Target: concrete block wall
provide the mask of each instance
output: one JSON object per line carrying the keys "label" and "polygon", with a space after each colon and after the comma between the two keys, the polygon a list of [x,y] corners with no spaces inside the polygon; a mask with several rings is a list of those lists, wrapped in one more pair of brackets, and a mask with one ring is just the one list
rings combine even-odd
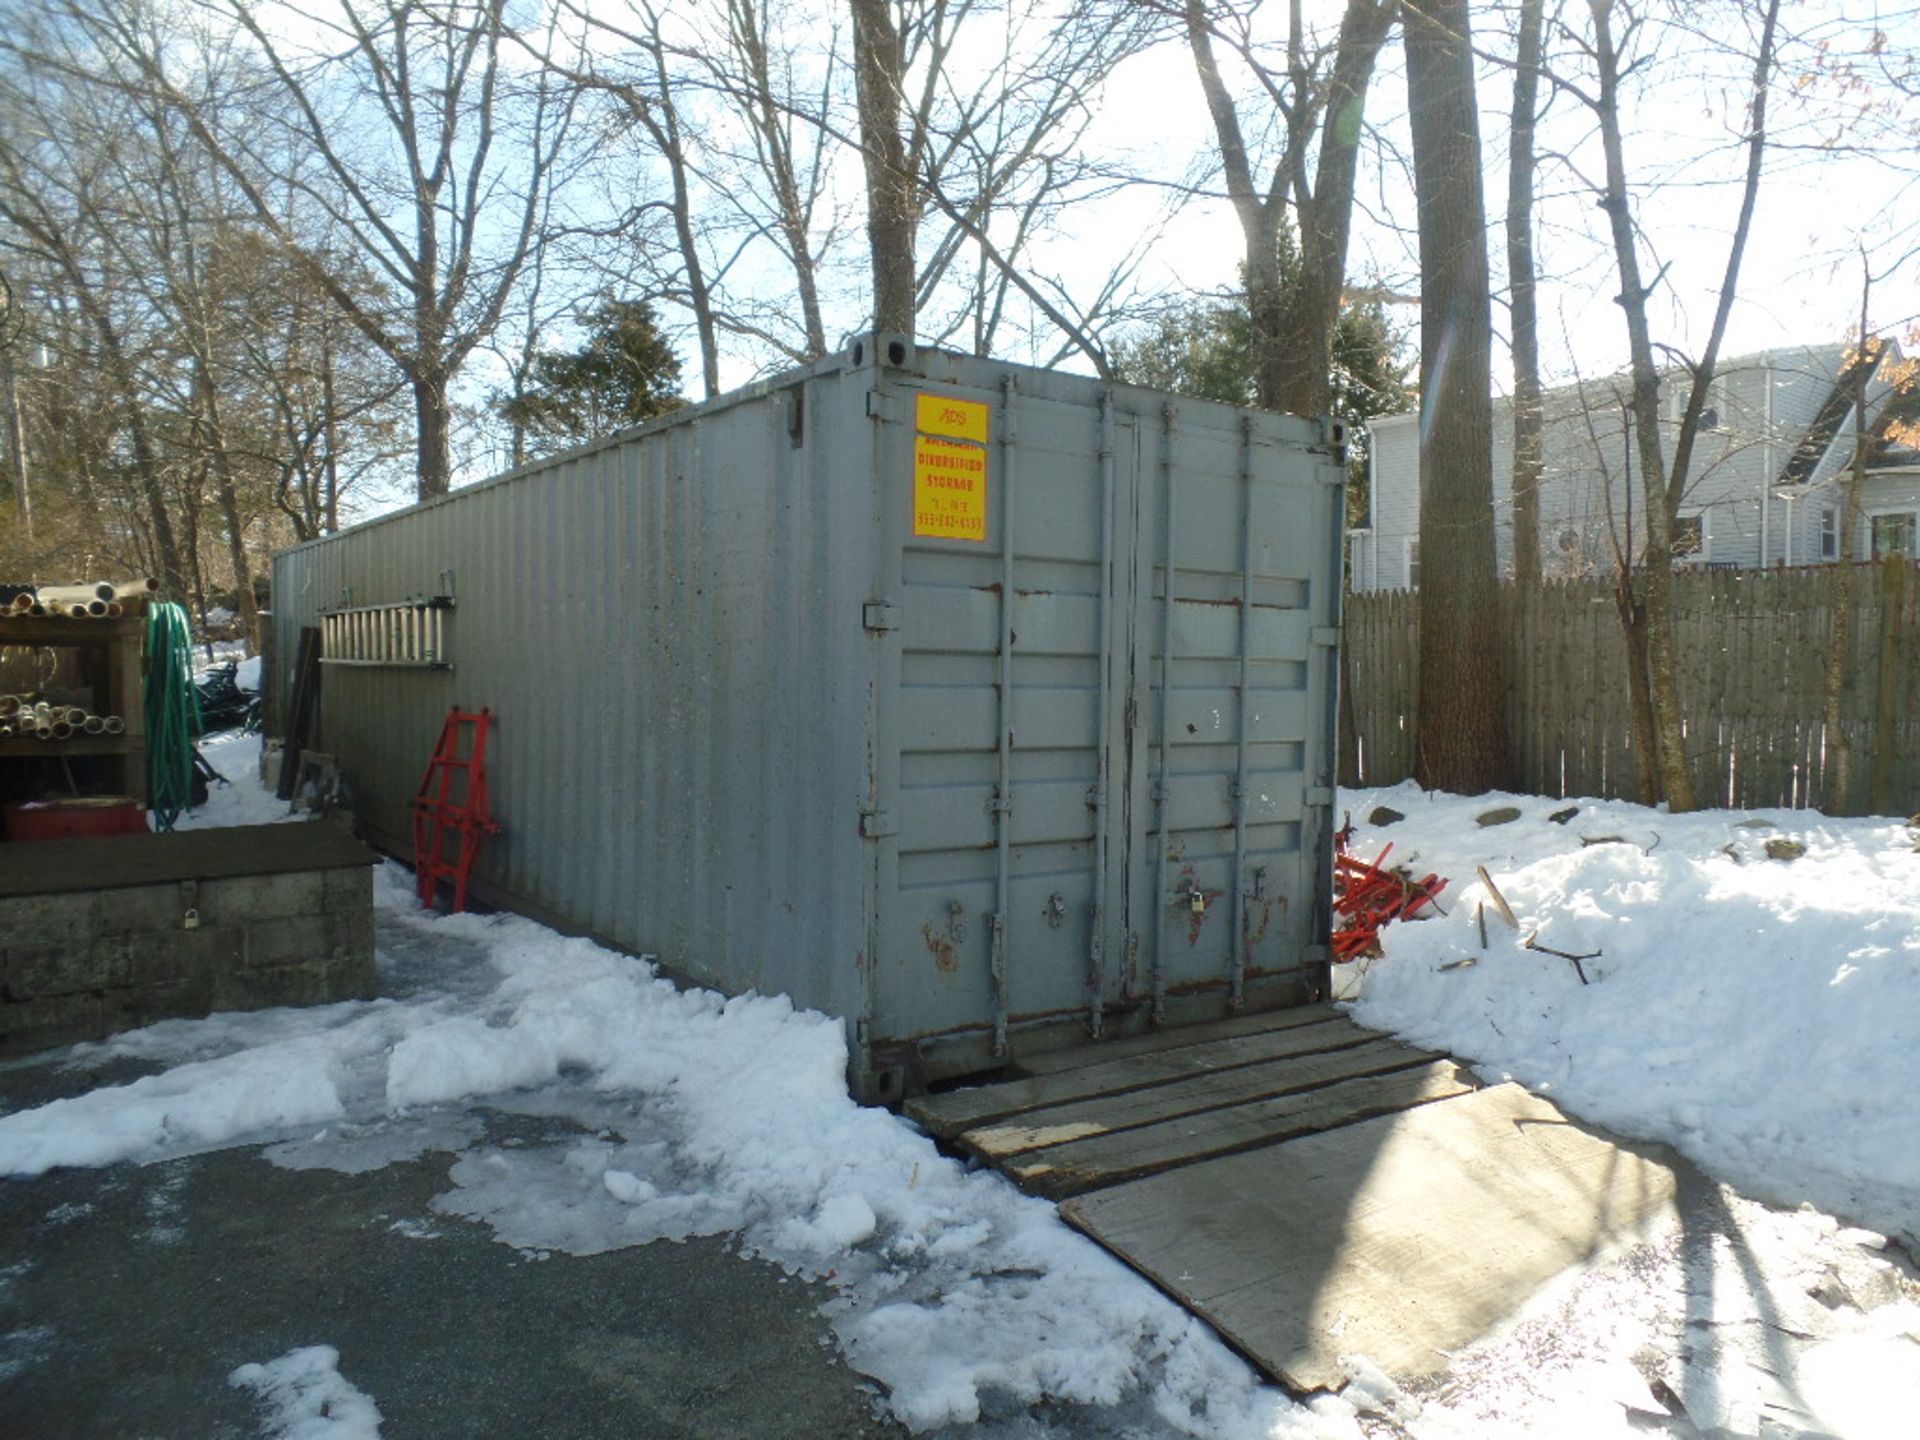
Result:
{"label": "concrete block wall", "polygon": [[46,894],[0,896],[0,1056],[103,1036],[168,1018],[287,1005],[306,1005],[373,996],[375,981],[371,867],[352,867]]}

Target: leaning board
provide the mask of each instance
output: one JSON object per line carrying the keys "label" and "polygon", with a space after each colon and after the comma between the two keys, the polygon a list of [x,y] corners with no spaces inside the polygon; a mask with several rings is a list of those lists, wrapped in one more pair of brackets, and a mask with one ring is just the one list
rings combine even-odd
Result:
{"label": "leaning board", "polygon": [[1470,1343],[1504,1320],[1565,1269],[1616,1247],[1671,1211],[1675,1178],[1665,1163],[1590,1133],[1517,1085],[1503,1084],[1241,1154],[1191,1164],[1062,1202],[1061,1214],[1210,1323],[1252,1362],[1300,1392],[1341,1385],[1340,1355],[1364,1354],[1398,1379],[1444,1369],[1450,1351]]}

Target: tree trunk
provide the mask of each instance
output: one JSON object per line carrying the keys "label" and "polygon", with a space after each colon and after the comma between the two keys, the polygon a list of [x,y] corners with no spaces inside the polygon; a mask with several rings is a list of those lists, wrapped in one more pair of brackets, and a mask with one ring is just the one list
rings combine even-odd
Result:
{"label": "tree trunk", "polygon": [[1522,590],[1538,586],[1542,578],[1539,488],[1543,473],[1543,417],[1538,352],[1538,332],[1533,222],[1535,152],[1534,141],[1542,34],[1542,0],[1521,0],[1513,105],[1506,227],[1510,286],[1514,395],[1513,399],[1512,526],[1514,576]]}
{"label": "tree trunk", "polygon": [[216,496],[226,534],[228,556],[236,589],[237,615],[248,654],[259,652],[259,621],[251,567],[246,547],[231,455],[226,445],[218,397],[204,358],[195,366],[202,393],[202,406],[216,488]]}
{"label": "tree trunk", "polygon": [[1342,21],[1331,75],[1326,92],[1315,180],[1310,196],[1296,196],[1301,247],[1298,282],[1278,323],[1271,396],[1261,402],[1290,413],[1315,417],[1327,413],[1331,402],[1332,341],[1344,292],[1359,141],[1363,132],[1365,99],[1377,58],[1399,9],[1398,0],[1349,0]]}
{"label": "tree trunk", "polygon": [[873,321],[876,331],[913,334],[916,315],[916,249],[918,210],[915,180],[909,170],[899,125],[903,93],[903,61],[901,45],[888,0],[851,0],[856,91],[865,172],[873,287]]}
{"label": "tree trunk", "polygon": [[324,496],[321,511],[321,525],[325,534],[337,533],[339,526],[338,509],[339,491],[338,468],[338,414],[335,384],[335,360],[332,343],[332,325],[330,316],[323,319],[322,338],[322,393],[325,453],[323,458]]}
{"label": "tree trunk", "polygon": [[[1852,799],[1852,744],[1843,724],[1846,683],[1851,661],[1855,568],[1853,561],[1853,535],[1858,524],[1859,500],[1866,479],[1868,366],[1856,366],[1854,393],[1855,443],[1850,476],[1843,498],[1836,550],[1836,571],[1832,599],[1832,623],[1827,642],[1824,684],[1824,724],[1827,761],[1822,804],[1827,814],[1855,814]],[[1873,343],[1870,330],[1871,278],[1863,255],[1863,276],[1859,322],[1860,343],[1863,347]]]}
{"label": "tree trunk", "polygon": [[415,402],[417,433],[417,500],[424,501],[444,495],[450,490],[450,417],[448,399],[448,374],[442,366],[423,363],[416,366],[410,378]]}
{"label": "tree trunk", "polygon": [[1629,718],[1638,802],[1650,806],[1659,803],[1660,783],[1657,763],[1658,740],[1648,680],[1647,651],[1643,608],[1633,593],[1631,572],[1616,568],[1614,579],[1614,601],[1625,645],[1629,696]]}
{"label": "tree trunk", "polygon": [[1492,508],[1491,322],[1478,130],[1466,0],[1408,0],[1404,27],[1422,281],[1421,395],[1429,422],[1422,429],[1419,451],[1421,574],[1417,778],[1426,786],[1470,795],[1503,785],[1507,770]]}
{"label": "tree trunk", "polygon": [[12,342],[0,343],[0,404],[4,405],[7,431],[8,451],[11,464],[15,504],[25,542],[30,549],[34,542],[29,465],[23,414],[18,395]]}
{"label": "tree trunk", "polygon": [[184,598],[188,577],[182,565],[181,552],[168,511],[157,457],[138,395],[136,380],[114,325],[96,303],[93,321],[119,398],[133,454],[135,478],[145,510],[159,572],[169,595]]}
{"label": "tree trunk", "polygon": [[[1250,243],[1245,269],[1257,404],[1275,410],[1284,405],[1287,358],[1283,332],[1288,303],[1279,269],[1278,236],[1269,230],[1260,240]],[[1320,334],[1315,348],[1323,358],[1331,349],[1328,336]],[[1322,393],[1326,390],[1324,358],[1319,367]],[[1309,408],[1301,408],[1299,414],[1313,413]],[[1311,367],[1311,356],[1302,362]]]}

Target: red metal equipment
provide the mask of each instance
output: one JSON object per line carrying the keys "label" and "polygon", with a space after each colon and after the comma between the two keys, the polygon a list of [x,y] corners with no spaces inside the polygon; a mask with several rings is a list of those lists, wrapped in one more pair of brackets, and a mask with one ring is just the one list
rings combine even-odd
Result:
{"label": "red metal equipment", "polygon": [[[452,914],[464,911],[469,875],[482,838],[500,833],[501,827],[489,817],[484,762],[491,710],[468,713],[454,709],[449,712],[417,793],[411,803],[417,892],[423,906],[432,909],[438,884],[443,879],[453,882]],[[471,741],[464,759],[461,755],[462,726],[471,727]],[[452,858],[446,854],[449,836],[456,842]],[[464,785],[455,794],[455,779],[464,775]]]}
{"label": "red metal equipment", "polygon": [[1341,919],[1330,937],[1334,960],[1343,961],[1379,953],[1379,929],[1391,921],[1410,918],[1436,901],[1448,882],[1433,873],[1416,882],[1405,869],[1387,869],[1382,866],[1393,847],[1390,842],[1371,864],[1347,853],[1347,833],[1344,829],[1335,835],[1334,911]]}

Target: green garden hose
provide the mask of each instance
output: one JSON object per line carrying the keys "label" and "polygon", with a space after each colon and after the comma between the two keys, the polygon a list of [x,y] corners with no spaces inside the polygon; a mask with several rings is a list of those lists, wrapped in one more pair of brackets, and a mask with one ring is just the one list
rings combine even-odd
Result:
{"label": "green garden hose", "polygon": [[185,610],[175,603],[151,603],[147,610],[145,711],[148,752],[149,804],[157,831],[170,831],[190,802],[194,769],[193,739],[201,730],[197,691],[193,682],[190,630]]}

